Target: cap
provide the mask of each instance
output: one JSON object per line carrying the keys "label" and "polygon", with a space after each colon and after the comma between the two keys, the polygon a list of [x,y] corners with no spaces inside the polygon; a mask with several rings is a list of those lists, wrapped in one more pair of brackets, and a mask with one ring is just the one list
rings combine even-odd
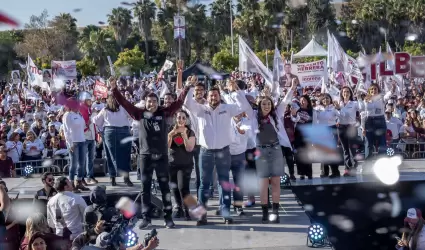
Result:
{"label": "cap", "polygon": [[49,115],[48,113],[48,117],[52,117],[53,116],[54,118],[55,114],[54,113],[50,113]]}
{"label": "cap", "polygon": [[392,109],[391,108],[387,108],[385,111],[385,113],[392,113]]}
{"label": "cap", "polygon": [[48,127],[53,126],[55,126],[55,124],[51,122],[49,124],[48,122]]}
{"label": "cap", "polygon": [[410,208],[409,210],[408,208],[406,219],[405,217],[404,222],[416,222],[417,219],[422,218],[422,215],[421,210],[420,210],[416,208]]}
{"label": "cap", "polygon": [[388,99],[388,104],[393,104],[394,102],[391,98],[389,101]]}
{"label": "cap", "polygon": [[409,108],[408,113],[415,112],[415,110],[414,109],[410,109]]}

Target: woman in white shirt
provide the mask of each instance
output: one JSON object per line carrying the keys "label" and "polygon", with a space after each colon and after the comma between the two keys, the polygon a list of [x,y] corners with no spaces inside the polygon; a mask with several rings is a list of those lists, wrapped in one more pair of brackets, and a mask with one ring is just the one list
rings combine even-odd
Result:
{"label": "woman in white shirt", "polygon": [[19,133],[15,132],[13,133],[12,133],[9,139],[5,144],[7,152],[7,156],[11,158],[13,162],[14,163],[20,162],[19,161],[20,159],[22,154],[23,146],[22,141],[21,143]]}
{"label": "woman in white shirt", "polygon": [[32,131],[28,131],[26,135],[26,139],[23,144],[23,161],[29,161],[40,160],[42,156],[42,152],[44,148],[44,146],[41,140],[37,138],[36,137],[34,132]]}
{"label": "woman in white shirt", "polygon": [[386,134],[387,128],[384,114],[385,110],[385,101],[390,98],[395,89],[395,84],[393,87],[384,97],[381,92],[379,86],[376,84],[371,84],[368,90],[368,94],[365,98],[361,104],[362,110],[364,110],[365,114],[364,118],[362,122],[362,128],[363,134],[366,138],[365,146],[366,148],[365,157],[366,159],[372,156],[374,151],[374,146],[378,145],[378,154],[386,154]]}
{"label": "woman in white shirt", "polygon": [[[313,118],[313,124],[318,124],[322,125],[329,126],[334,133],[336,135],[337,129],[336,124],[339,123],[340,112],[332,105],[332,97],[326,93],[321,96],[319,101],[320,105],[314,109]],[[326,177],[333,178],[340,177],[340,173],[338,169],[339,164],[322,164],[320,177],[322,178]],[[333,174],[329,175],[329,167],[331,170]],[[334,139],[337,140],[335,135]]]}
{"label": "woman in white shirt", "polygon": [[292,98],[293,92],[297,85],[293,83],[291,89],[280,104],[275,108],[273,99],[267,96],[261,97],[258,103],[258,110],[255,112],[251,109],[247,116],[252,118],[254,127],[252,131],[257,131],[256,137],[257,149],[260,153],[259,159],[256,162],[257,175],[260,180],[260,196],[263,215],[262,222],[269,223],[268,198],[269,184],[271,181],[272,193],[272,202],[273,216],[270,217],[270,222],[275,223],[280,223],[278,212],[280,197],[280,177],[285,175],[284,162],[281,146],[292,148],[290,141],[287,135],[282,121],[286,107]]}
{"label": "woman in white shirt", "polygon": [[129,175],[130,170],[132,138],[130,132],[130,124],[129,119],[132,119],[125,110],[118,104],[113,96],[109,96],[106,102],[106,106],[96,116],[92,118],[93,123],[98,127],[103,128],[103,139],[110,179],[112,186],[116,186],[116,181],[117,171],[123,172],[124,182],[128,186],[133,186],[133,184],[130,180]]}
{"label": "woman in white shirt", "polygon": [[357,132],[357,112],[360,112],[360,107],[357,101],[353,101],[353,93],[349,87],[346,86],[341,89],[340,94],[340,103],[335,103],[335,107],[341,111],[340,122],[339,121],[338,132],[339,139],[343,150],[343,153],[345,169],[344,176],[346,177],[351,176],[355,176],[357,164],[355,157],[355,151],[354,146],[356,142]]}

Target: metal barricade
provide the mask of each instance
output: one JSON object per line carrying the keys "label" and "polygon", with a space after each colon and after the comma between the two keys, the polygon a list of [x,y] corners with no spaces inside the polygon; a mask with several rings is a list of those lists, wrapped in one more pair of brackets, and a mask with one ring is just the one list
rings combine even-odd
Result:
{"label": "metal barricade", "polygon": [[[28,173],[25,172],[25,168],[28,166],[32,166],[32,173],[30,174],[42,174],[46,172],[50,172],[56,174],[61,174],[65,172],[65,170],[69,164],[69,159],[67,156],[66,158],[42,159],[38,160],[26,161],[20,161],[14,164],[15,165],[16,175],[19,176],[26,176]],[[27,168],[27,170],[29,169],[31,168]]]}
{"label": "metal barricade", "polygon": [[409,142],[409,143],[401,141],[402,142],[394,143],[389,143],[388,147],[393,149],[396,154],[401,154],[403,155],[405,159],[414,159],[425,158],[425,154],[423,154],[419,153],[425,151],[425,142],[416,141],[414,142]]}

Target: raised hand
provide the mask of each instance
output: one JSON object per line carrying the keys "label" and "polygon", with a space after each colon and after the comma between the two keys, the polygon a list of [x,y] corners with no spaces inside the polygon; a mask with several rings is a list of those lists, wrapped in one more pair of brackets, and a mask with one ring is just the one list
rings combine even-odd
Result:
{"label": "raised hand", "polygon": [[109,86],[112,88],[110,89],[115,89],[117,86],[117,81],[114,77],[110,77],[109,80]]}

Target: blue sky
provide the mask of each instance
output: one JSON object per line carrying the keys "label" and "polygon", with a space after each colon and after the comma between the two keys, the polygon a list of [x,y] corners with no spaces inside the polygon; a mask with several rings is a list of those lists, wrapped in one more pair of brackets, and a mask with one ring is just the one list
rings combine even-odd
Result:
{"label": "blue sky", "polygon": [[[74,0],[72,1],[66,0],[1,0],[5,2],[0,5],[0,10],[19,21],[21,27],[28,22],[31,15],[39,15],[46,8],[51,18],[61,13],[71,13],[77,20],[78,26],[85,26],[91,24],[97,25],[99,21],[107,22],[107,14],[109,14],[113,8],[120,6],[127,7],[120,4],[123,0]],[[0,30],[5,30],[10,29],[10,27],[4,26],[0,26]],[[211,2],[211,0],[201,0],[202,3]],[[74,12],[75,9],[81,9],[81,12]],[[127,0],[127,2],[134,2],[137,0]]]}

